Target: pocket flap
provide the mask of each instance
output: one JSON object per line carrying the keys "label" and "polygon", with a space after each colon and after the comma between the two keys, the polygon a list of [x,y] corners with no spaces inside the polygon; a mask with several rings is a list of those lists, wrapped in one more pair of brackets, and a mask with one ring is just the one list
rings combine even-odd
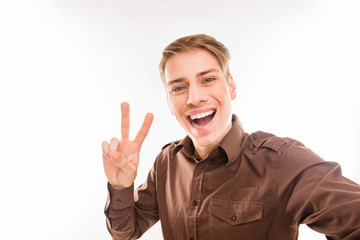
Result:
{"label": "pocket flap", "polygon": [[237,225],[249,222],[255,221],[262,218],[263,210],[263,204],[260,202],[242,202],[232,201],[217,199],[210,199],[210,204],[208,210],[209,213],[218,218],[226,222],[231,225]]}

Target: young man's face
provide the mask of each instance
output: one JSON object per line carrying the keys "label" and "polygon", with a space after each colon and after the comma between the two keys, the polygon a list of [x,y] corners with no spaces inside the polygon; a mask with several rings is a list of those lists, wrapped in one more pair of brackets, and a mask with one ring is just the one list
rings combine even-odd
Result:
{"label": "young man's face", "polygon": [[191,138],[200,157],[205,157],[220,142],[231,127],[231,100],[235,99],[236,95],[236,87],[231,75],[228,77],[228,82],[217,60],[212,54],[204,50],[198,49],[196,50],[190,50],[178,53],[168,59],[165,68],[165,80],[169,108],[180,124]]}

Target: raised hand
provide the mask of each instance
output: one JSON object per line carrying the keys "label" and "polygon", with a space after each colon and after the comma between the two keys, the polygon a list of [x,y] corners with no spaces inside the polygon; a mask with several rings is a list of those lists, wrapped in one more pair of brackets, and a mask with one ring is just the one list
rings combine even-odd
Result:
{"label": "raised hand", "polygon": [[140,149],[143,142],[148,133],[153,120],[153,115],[150,113],[147,114],[141,127],[134,140],[129,140],[130,121],[129,112],[129,104],[124,101],[121,105],[121,111],[122,115],[121,122],[121,140],[113,137],[110,142],[105,141],[102,143],[103,161],[105,173],[110,184],[122,188],[126,188],[132,185],[136,177],[139,160]]}

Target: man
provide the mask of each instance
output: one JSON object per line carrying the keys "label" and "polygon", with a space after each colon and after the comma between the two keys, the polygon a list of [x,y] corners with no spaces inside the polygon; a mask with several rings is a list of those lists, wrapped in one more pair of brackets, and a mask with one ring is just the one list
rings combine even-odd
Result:
{"label": "man", "polygon": [[169,108],[187,134],[184,139],[165,145],[156,159],[145,183],[134,191],[134,182],[139,161],[139,154],[142,143],[148,133],[153,117],[150,113],[146,115],[144,122],[134,141],[129,141],[129,104],[122,103],[121,141],[115,138],[102,144],[104,168],[108,181],[109,196],[105,209],[108,229],[113,239],[138,239],[143,233],[160,219],[164,239],[275,239],[297,239],[299,224],[303,223],[317,231],[326,235],[328,239],[360,239],[360,186],[343,177],[338,164],[324,161],[297,141],[287,138],[279,138],[271,134],[260,132],[249,134],[245,133],[236,115],[232,115],[231,102],[236,96],[236,86],[230,73],[228,63],[230,55],[225,46],[210,36],[204,35],[193,35],[176,40],[164,49],[160,67],[160,72],[166,91]]}

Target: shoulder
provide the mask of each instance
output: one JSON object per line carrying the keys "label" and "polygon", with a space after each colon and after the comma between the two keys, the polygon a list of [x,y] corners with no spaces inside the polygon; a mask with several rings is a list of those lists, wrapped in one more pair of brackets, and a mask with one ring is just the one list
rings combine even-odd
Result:
{"label": "shoulder", "polygon": [[313,165],[324,162],[324,160],[309,148],[299,141],[288,137],[279,137],[273,134],[260,131],[250,134],[249,136],[253,149],[253,153],[257,154],[264,154],[267,156],[272,156],[271,158],[275,160],[279,164],[276,166],[282,166],[287,171],[291,169],[300,169],[307,168]]}
{"label": "shoulder", "polygon": [[179,140],[175,141],[173,141],[166,144],[161,148],[161,151],[168,150],[173,147],[181,141]]}
{"label": "shoulder", "polygon": [[159,153],[157,158],[158,160],[166,158],[170,158],[172,157],[176,147],[177,147],[180,141],[181,140],[175,140],[177,141],[173,141],[166,144],[162,147],[160,153]]}
{"label": "shoulder", "polygon": [[161,148],[161,151],[168,151],[176,147],[177,145],[180,141],[181,140],[175,140],[177,141],[173,141],[166,144]]}
{"label": "shoulder", "polygon": [[271,150],[275,152],[278,152],[283,149],[295,143],[296,144],[303,146],[304,145],[294,139],[288,138],[279,137],[271,133],[269,133],[261,131],[257,131],[249,135],[250,141],[253,147],[255,152],[265,148]]}
{"label": "shoulder", "polygon": [[161,172],[164,173],[171,163],[175,157],[174,154],[174,152],[180,141],[181,140],[175,140],[177,141],[173,141],[166,144],[162,147],[155,160],[154,165],[155,168],[157,173]]}

